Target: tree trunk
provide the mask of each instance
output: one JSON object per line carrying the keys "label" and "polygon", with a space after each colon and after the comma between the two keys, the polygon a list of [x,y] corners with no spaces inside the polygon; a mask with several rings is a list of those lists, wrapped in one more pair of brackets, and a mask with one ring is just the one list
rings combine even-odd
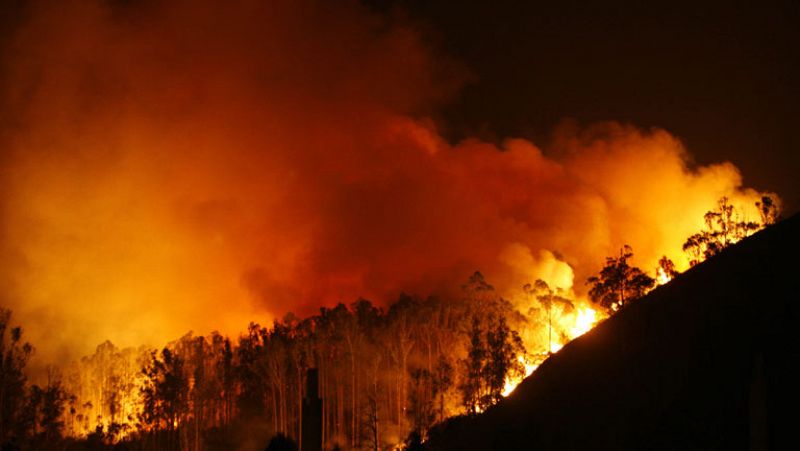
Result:
{"label": "tree trunk", "polygon": [[303,391],[303,385],[302,369],[300,365],[297,365],[297,417],[298,421],[297,426],[298,448],[302,451],[302,441],[303,431],[302,427],[303,411],[302,407]]}

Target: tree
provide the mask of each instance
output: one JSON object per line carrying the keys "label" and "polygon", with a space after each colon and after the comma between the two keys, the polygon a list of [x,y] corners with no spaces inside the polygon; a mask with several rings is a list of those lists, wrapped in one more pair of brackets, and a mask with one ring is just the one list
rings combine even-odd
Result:
{"label": "tree", "polygon": [[[114,446],[148,449],[197,449],[235,446],[233,437],[240,436],[244,428],[262,444],[275,433],[300,440],[305,370],[315,366],[319,371],[319,395],[322,399],[323,446],[327,449],[338,443],[353,449],[383,449],[391,439],[416,431],[423,440],[433,423],[459,411],[458,394],[471,400],[465,405],[473,413],[485,409],[499,400],[506,381],[522,373],[519,357],[526,354],[514,327],[521,314],[476,271],[465,286],[463,296],[431,298],[403,295],[385,311],[364,300],[320,310],[320,314],[301,320],[289,314],[268,329],[253,322],[235,344],[216,332],[205,338],[189,333],[160,350],[117,348],[108,340],[97,347],[95,353],[69,365],[65,377],[45,386],[27,387],[21,370],[32,348],[21,343],[21,330],[8,328],[8,316],[0,315],[0,346],[3,350],[2,397],[7,427],[3,444],[44,449],[62,448],[62,429],[73,437],[86,437],[84,444],[95,449]],[[18,391],[20,402],[11,400]]]}
{"label": "tree", "polygon": [[666,256],[663,256],[659,259],[658,266],[656,269],[657,279],[657,284],[664,284],[675,278],[679,273],[676,269],[674,262]]}
{"label": "tree", "polygon": [[469,335],[470,343],[467,357],[463,362],[465,370],[464,379],[460,387],[463,404],[469,414],[475,414],[497,403],[501,398],[506,379],[510,377],[519,377],[524,375],[524,365],[520,362],[518,357],[526,352],[518,333],[509,328],[504,317],[490,315],[488,321],[489,327],[484,331],[478,318],[474,317]]}
{"label": "tree", "polygon": [[407,380],[409,356],[415,345],[414,336],[414,328],[416,324],[415,314],[419,308],[420,304],[419,298],[402,293],[397,301],[388,309],[386,326],[388,333],[385,344],[389,355],[396,366],[397,386],[396,392],[397,397],[396,410],[397,425],[403,426],[404,414],[406,410],[407,394]]}
{"label": "tree", "polygon": [[770,196],[762,196],[761,200],[756,202],[756,207],[758,208],[761,218],[761,226],[764,227],[774,224],[780,220],[781,214],[780,204]]}
{"label": "tree", "polygon": [[502,392],[507,378],[518,378],[524,376],[525,369],[518,356],[524,355],[525,350],[519,335],[508,327],[504,317],[500,316],[496,321],[493,327],[486,332],[487,357],[483,373],[487,383],[487,398],[483,401],[487,407],[496,403],[502,398]]}
{"label": "tree", "polygon": [[473,317],[488,318],[488,315],[505,315],[510,313],[513,309],[510,303],[501,297],[495,290],[494,286],[487,282],[484,277],[479,271],[475,271],[469,278],[467,283],[461,286],[465,296],[464,301],[468,317]]}
{"label": "tree", "polygon": [[222,406],[221,421],[223,428],[227,429],[233,415],[234,400],[236,399],[235,386],[236,382],[234,362],[234,354],[230,339],[216,334],[213,337],[212,344],[216,350],[215,370],[217,375],[217,382],[221,389],[221,402]]}
{"label": "tree", "polygon": [[143,421],[156,431],[167,430],[168,448],[177,448],[179,444],[176,432],[188,410],[188,381],[184,372],[184,360],[168,348],[163,348],[160,357],[155,350],[151,352],[150,363],[143,370],[146,379],[142,392],[144,406]]}
{"label": "tree", "polygon": [[[527,284],[523,286],[523,292],[529,297],[534,297],[545,310],[547,315],[546,319],[548,332],[546,354],[548,355],[552,354],[553,332],[553,309],[556,305],[560,306],[562,311],[570,311],[574,309],[574,304],[568,299],[562,295],[563,293],[561,289],[557,288],[553,291],[544,280],[538,279],[532,284]],[[536,309],[531,309],[530,314]]]}
{"label": "tree", "polygon": [[423,368],[411,369],[411,389],[409,395],[409,405],[408,414],[411,419],[411,424],[412,430],[423,436],[434,421],[435,416],[434,405],[431,398],[433,382],[433,375],[427,370]]}
{"label": "tree", "polygon": [[485,362],[487,353],[483,336],[478,316],[472,318],[472,325],[469,334],[469,349],[467,357],[463,362],[465,369],[464,379],[459,388],[462,394],[462,402],[468,414],[477,414],[481,409],[481,399],[483,395],[483,379]]}
{"label": "tree", "polygon": [[630,302],[641,297],[654,286],[655,280],[638,268],[629,265],[628,261],[633,255],[632,247],[625,245],[621,248],[619,257],[606,257],[606,263],[597,276],[590,277],[587,282],[591,287],[589,295],[592,300],[610,311],[616,311],[622,308]]}
{"label": "tree", "polygon": [[453,366],[445,355],[440,355],[433,378],[433,393],[438,399],[438,409],[437,413],[438,421],[443,421],[445,418],[445,397],[447,392],[453,384],[454,372]]}
{"label": "tree", "polygon": [[62,433],[64,424],[63,419],[62,420],[67,396],[62,387],[61,380],[51,368],[48,372],[48,383],[44,388],[34,385],[32,391],[38,399],[38,411],[36,414],[37,430],[41,432],[43,440],[47,445],[52,446],[58,442],[62,437]]}
{"label": "tree", "polygon": [[203,336],[196,337],[188,337],[188,362],[191,368],[192,380],[189,396],[192,407],[193,426],[192,437],[195,451],[201,449],[202,439],[201,428],[205,428],[205,415],[206,409],[212,401],[214,394],[211,375],[207,374],[207,365],[208,355],[207,342]]}
{"label": "tree", "polygon": [[[762,228],[758,223],[743,220],[741,216],[727,197],[721,197],[717,203],[717,208],[704,214],[705,229],[690,236],[683,245],[683,250],[690,255],[690,264],[693,266],[717,254],[727,247]],[[768,201],[762,199],[762,203],[756,204],[762,212],[762,221],[774,220],[771,215],[774,204],[770,197]]]}
{"label": "tree", "polygon": [[362,425],[361,433],[369,445],[369,449],[376,451],[380,448],[380,436],[381,432],[380,423],[380,413],[379,399],[383,393],[379,381],[379,372],[383,359],[383,353],[379,351],[380,347],[371,343],[371,351],[365,354],[371,357],[366,363],[367,374],[366,375],[369,382],[366,388],[366,406],[361,416],[363,420]]}
{"label": "tree", "polygon": [[33,347],[28,343],[22,341],[22,329],[18,327],[10,328],[11,311],[0,307],[0,360],[0,411],[0,444],[7,443],[12,437],[24,435],[27,429],[22,418],[23,406],[26,402],[25,397],[27,379],[24,373],[25,368],[29,359],[33,352]]}
{"label": "tree", "polygon": [[[263,415],[266,408],[265,404],[268,388],[266,383],[268,379],[266,365],[263,358],[263,347],[262,340],[267,334],[266,330],[257,324],[251,322],[248,327],[247,334],[239,338],[239,342],[236,351],[238,362],[236,369],[236,378],[239,383],[239,390],[237,400],[237,406],[240,412],[246,416],[257,417]],[[273,415],[277,415],[277,409],[273,409]],[[274,432],[279,432],[276,424]]]}

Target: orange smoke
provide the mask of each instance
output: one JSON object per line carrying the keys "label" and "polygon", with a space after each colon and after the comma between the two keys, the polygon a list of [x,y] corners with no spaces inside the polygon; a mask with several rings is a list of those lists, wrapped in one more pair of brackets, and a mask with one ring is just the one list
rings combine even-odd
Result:
{"label": "orange smoke", "polygon": [[155,2],[41,2],[31,7],[4,59],[1,202],[0,296],[28,329],[27,336],[49,358],[86,353],[106,337],[118,345],[160,344],[189,330],[236,332],[252,319],[263,323],[290,310],[304,315],[321,306],[362,296],[385,302],[402,290],[426,295],[456,287],[477,268],[506,293],[538,278],[581,296],[585,290],[582,281],[624,242],[633,246],[637,265],[653,271],[661,254],[671,257],[681,270],[688,266],[680,251],[683,240],[702,226],[702,216],[724,194],[738,205],[753,204],[758,193],[743,188],[738,170],[729,163],[696,168],[678,139],[663,131],[606,123],[582,129],[567,122],[544,149],[522,139],[510,139],[501,146],[470,139],[452,146],[439,135],[429,114],[456,92],[464,74],[455,65],[425,46],[420,35],[407,25],[367,12],[357,2],[281,1],[200,2],[186,0],[163,6]]}

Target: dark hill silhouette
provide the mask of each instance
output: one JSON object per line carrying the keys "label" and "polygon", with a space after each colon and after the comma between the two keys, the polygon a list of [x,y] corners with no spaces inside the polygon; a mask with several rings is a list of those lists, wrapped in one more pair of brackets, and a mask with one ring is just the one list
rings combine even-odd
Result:
{"label": "dark hill silhouette", "polygon": [[589,450],[593,449],[670,450],[800,449],[800,437],[796,432],[800,421],[800,215],[796,215],[741,242],[662,286],[562,349],[522,383],[512,395],[481,416],[456,418],[432,431],[428,446],[432,450],[540,449],[545,450]]}

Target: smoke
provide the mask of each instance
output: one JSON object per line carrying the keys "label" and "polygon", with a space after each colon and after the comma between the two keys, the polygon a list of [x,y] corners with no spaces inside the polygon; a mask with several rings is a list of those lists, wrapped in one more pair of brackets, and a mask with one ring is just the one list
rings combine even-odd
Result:
{"label": "smoke", "polygon": [[160,344],[189,330],[237,332],[251,320],[266,322],[289,311],[307,315],[322,306],[363,296],[384,304],[401,291],[429,294],[450,291],[478,268],[503,292],[539,278],[580,295],[586,291],[582,282],[625,242],[633,246],[638,264],[651,270],[662,253],[674,258],[681,269],[688,266],[679,249],[684,239],[702,226],[702,216],[723,194],[748,207],[759,194],[743,188],[739,171],[729,163],[696,167],[680,141],[666,132],[608,122],[585,128],[566,122],[542,148],[524,139],[510,139],[500,146],[472,139],[452,145],[441,137],[429,116],[457,92],[466,73],[427,44],[409,24],[364,10],[357,2],[288,1],[184,2],[59,1],[32,4],[4,53],[0,168],[1,174],[0,296],[46,359],[62,359],[85,353],[107,337],[119,345]]}

